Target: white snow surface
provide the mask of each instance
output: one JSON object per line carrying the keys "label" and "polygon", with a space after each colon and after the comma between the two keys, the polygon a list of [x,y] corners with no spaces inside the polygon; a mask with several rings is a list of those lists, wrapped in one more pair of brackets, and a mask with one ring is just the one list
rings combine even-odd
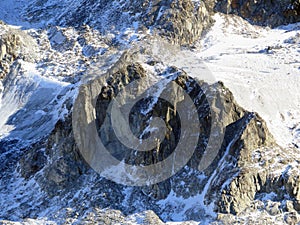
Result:
{"label": "white snow surface", "polygon": [[63,105],[66,99],[74,95],[74,92],[70,91],[71,85],[65,82],[58,81],[52,77],[43,77],[36,69],[36,64],[20,61],[20,70],[17,70],[10,73],[6,79],[6,84],[0,97],[0,139],[5,137],[12,139],[19,139],[29,143],[37,140],[50,133],[58,119],[63,119],[65,113],[65,106]]}
{"label": "white snow surface", "polygon": [[251,25],[241,18],[234,16],[226,16],[216,13],[215,18],[216,22],[212,29],[200,42],[200,49],[195,51],[199,58],[203,60],[216,79],[224,82],[225,86],[231,90],[236,100],[241,106],[250,111],[258,112],[267,123],[268,127],[278,143],[284,147],[293,145],[300,146],[300,63],[300,23],[279,27],[275,29],[265,28]]}

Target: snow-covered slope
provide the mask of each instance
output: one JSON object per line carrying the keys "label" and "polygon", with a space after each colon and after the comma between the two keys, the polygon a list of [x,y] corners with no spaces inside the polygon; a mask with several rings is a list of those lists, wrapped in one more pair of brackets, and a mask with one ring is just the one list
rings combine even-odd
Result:
{"label": "snow-covered slope", "polygon": [[196,54],[204,61],[216,79],[224,82],[227,87],[231,90],[239,103],[248,110],[257,112],[267,121],[268,125],[279,144],[283,146],[290,146],[295,145],[300,146],[299,131],[300,113],[299,115],[300,104],[300,24],[295,24],[279,27],[275,29],[264,28],[257,26],[253,26],[244,20],[236,16],[225,16],[217,13],[215,17],[216,23],[212,29],[200,42],[200,47]]}
{"label": "snow-covered slope", "polygon": [[3,91],[3,95],[1,101],[1,109],[0,107],[1,119],[0,123],[1,131],[1,138],[5,138],[25,140],[29,141],[38,140],[51,132],[58,119],[64,117],[63,111],[66,106],[64,106],[58,103],[58,98],[64,97],[61,99],[61,103],[65,102],[68,97],[74,95],[74,93],[68,93],[70,88],[69,83],[60,82],[53,79],[40,76],[38,72],[35,69],[35,64],[20,62],[20,69],[11,73],[6,79],[5,87]]}

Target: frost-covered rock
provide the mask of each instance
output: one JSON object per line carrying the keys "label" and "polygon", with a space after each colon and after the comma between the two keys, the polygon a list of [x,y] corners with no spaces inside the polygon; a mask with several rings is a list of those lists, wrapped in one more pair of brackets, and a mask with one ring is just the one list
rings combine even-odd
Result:
{"label": "frost-covered rock", "polygon": [[[170,41],[183,44],[191,44],[197,40],[203,32],[212,22],[211,15],[211,11],[205,2],[200,1],[182,0],[176,1],[172,0],[164,1],[123,1],[119,0],[109,1],[104,0],[96,1],[81,0],[75,2],[71,1],[60,2],[54,1],[43,2],[39,1],[31,1],[30,7],[26,8],[24,12],[29,21],[34,23],[47,21],[47,25],[55,25],[73,27],[78,28],[83,25],[88,25],[99,30],[102,35],[112,33],[118,35],[123,33],[130,29],[140,32],[147,28],[150,32],[157,32],[163,36],[167,37]],[[62,35],[54,37],[62,39]]]}

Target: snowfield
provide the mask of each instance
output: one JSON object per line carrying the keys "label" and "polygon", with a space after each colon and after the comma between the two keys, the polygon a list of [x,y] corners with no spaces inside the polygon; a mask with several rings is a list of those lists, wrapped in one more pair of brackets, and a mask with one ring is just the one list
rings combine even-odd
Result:
{"label": "snowfield", "polygon": [[238,103],[247,110],[257,112],[265,119],[271,132],[279,144],[283,146],[298,146],[300,149],[300,24],[294,24],[273,29],[259,27],[251,25],[247,21],[235,16],[230,16],[226,17],[220,14],[215,14],[216,23],[213,27],[199,43],[200,47],[196,51],[197,56],[204,61],[216,80],[221,80],[233,93]]}

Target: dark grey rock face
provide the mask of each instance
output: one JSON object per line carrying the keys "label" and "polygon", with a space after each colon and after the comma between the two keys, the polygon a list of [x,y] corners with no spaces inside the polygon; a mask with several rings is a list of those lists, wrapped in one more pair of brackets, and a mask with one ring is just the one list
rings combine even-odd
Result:
{"label": "dark grey rock face", "polygon": [[[73,137],[72,129],[71,124],[71,119],[69,115],[64,121],[58,121],[53,131],[50,135],[47,141],[46,146],[44,150],[44,157],[47,157],[47,162],[44,161],[43,170],[42,174],[36,176],[36,178],[40,184],[43,190],[47,192],[51,196],[55,195],[59,192],[63,190],[67,190],[73,188],[77,183],[79,178],[87,169],[84,161],[78,151]],[[21,164],[21,169],[25,166],[24,170],[26,171],[26,164]],[[30,153],[28,157],[33,160],[30,155],[34,153]],[[34,154],[39,153],[35,151]]]}
{"label": "dark grey rock face", "polygon": [[221,0],[216,3],[215,10],[225,13],[230,13],[238,15],[246,19],[250,20],[254,24],[267,26],[274,27],[291,23],[300,22],[300,3],[298,0],[270,1],[264,1],[232,0]]}

